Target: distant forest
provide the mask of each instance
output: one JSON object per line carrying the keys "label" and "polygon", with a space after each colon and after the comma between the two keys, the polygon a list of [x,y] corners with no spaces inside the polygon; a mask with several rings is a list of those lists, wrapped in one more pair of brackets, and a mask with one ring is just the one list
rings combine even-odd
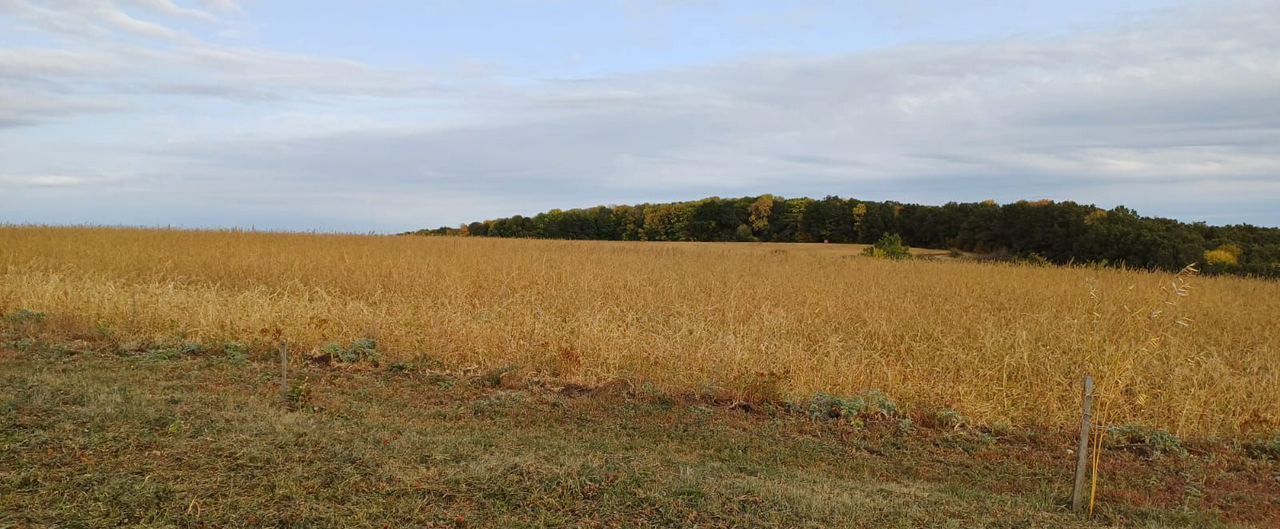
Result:
{"label": "distant forest", "polygon": [[831,196],[821,199],[766,196],[731,198],[714,197],[688,202],[608,206],[566,210],[555,209],[530,217],[516,216],[466,224],[460,227],[422,230],[410,234],[555,239],[655,241],[735,241],[873,243],[886,234],[898,234],[908,246],[975,252],[997,258],[1041,260],[1059,264],[1088,263],[1175,271],[1196,262],[1204,272],[1280,277],[1280,229],[1247,225],[1216,226],[1141,216],[1125,206],[1107,210],[1072,202],[1024,201],[1001,205],[991,200],[979,203],[950,203],[940,206],[868,201]]}

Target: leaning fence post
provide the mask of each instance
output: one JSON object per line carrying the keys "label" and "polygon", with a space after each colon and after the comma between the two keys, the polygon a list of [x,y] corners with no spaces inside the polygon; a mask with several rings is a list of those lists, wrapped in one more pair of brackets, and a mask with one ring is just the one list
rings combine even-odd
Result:
{"label": "leaning fence post", "polygon": [[281,368],[280,387],[281,385],[281,397],[283,402],[287,407],[290,403],[289,394],[290,389],[288,379],[288,364],[289,356],[287,342],[282,341],[279,348]]}
{"label": "leaning fence post", "polygon": [[1072,511],[1079,513],[1086,507],[1084,493],[1088,468],[1088,457],[1089,443],[1093,418],[1094,390],[1094,381],[1091,375],[1084,375],[1082,398],[1082,418],[1077,456],[1074,486],[1072,498]]}

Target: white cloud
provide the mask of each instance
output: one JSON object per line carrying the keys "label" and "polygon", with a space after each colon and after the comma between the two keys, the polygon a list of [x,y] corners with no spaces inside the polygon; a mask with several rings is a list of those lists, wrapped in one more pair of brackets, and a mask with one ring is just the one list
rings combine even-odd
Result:
{"label": "white cloud", "polygon": [[217,20],[215,16],[207,12],[196,9],[180,6],[169,0],[130,0],[132,4],[166,15],[170,16],[195,19],[209,22],[213,22]]}
{"label": "white cloud", "polygon": [[[184,33],[158,23],[138,18],[128,13],[118,2],[102,0],[72,0],[53,2],[45,2],[29,0],[3,0],[0,4],[0,9],[9,13],[39,29],[71,38],[90,40],[110,35],[116,31],[143,37],[170,40],[184,38]],[[166,3],[162,1],[140,2],[154,9]],[[177,11],[182,9],[173,6]]]}
{"label": "white cloud", "polygon": [[[489,196],[494,204],[528,204],[530,208],[761,192],[847,195],[929,201],[1046,197],[1158,207],[1158,214],[1200,214],[1208,203],[1233,214],[1233,204],[1280,203],[1280,32],[1280,7],[1273,2],[1202,3],[1153,15],[1123,27],[1084,30],[1051,38],[926,43],[836,56],[770,56],[679,69],[581,79],[508,82],[489,73],[443,81],[444,76],[383,68],[347,59],[222,46],[191,39],[154,44],[124,38],[69,45],[68,49],[0,49],[0,78],[15,81],[0,96],[0,125],[62,122],[80,112],[145,112],[158,94],[187,102],[231,101],[256,109],[242,136],[223,128],[195,129],[172,142],[147,136],[120,141],[128,164],[168,191],[205,196],[217,189],[223,202],[255,198],[288,210],[302,196],[317,209],[342,209],[342,194],[405,209],[378,213],[398,223],[417,214],[413,197],[435,206],[420,224],[454,222],[495,212],[477,212],[474,197]],[[114,3],[98,10],[78,3],[66,13],[23,5],[22,18],[61,35],[70,24],[88,23],[107,34],[166,36],[106,17],[127,12]],[[170,1],[131,2],[140,15],[203,22],[240,10],[233,2],[206,2],[192,13]],[[1280,225],[1280,214],[1263,211],[1243,218]],[[431,197],[469,196],[467,205]],[[185,126],[189,113],[170,117]]]}
{"label": "white cloud", "polygon": [[241,12],[242,10],[241,6],[234,0],[200,0],[200,3],[208,9],[223,12]]}
{"label": "white cloud", "polygon": [[29,187],[45,187],[49,188],[64,187],[72,187],[81,185],[87,182],[86,178],[76,176],[49,174],[47,175],[0,175],[0,183],[10,184]]}

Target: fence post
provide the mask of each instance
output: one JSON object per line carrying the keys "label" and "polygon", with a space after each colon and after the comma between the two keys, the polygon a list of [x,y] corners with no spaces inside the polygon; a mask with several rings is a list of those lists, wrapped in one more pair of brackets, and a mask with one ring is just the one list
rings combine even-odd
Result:
{"label": "fence post", "polygon": [[1077,458],[1073,493],[1072,498],[1072,510],[1077,513],[1082,512],[1086,506],[1084,494],[1089,461],[1088,454],[1090,437],[1093,419],[1094,389],[1094,381],[1091,375],[1085,375],[1083,380],[1082,403],[1082,418],[1078,448],[1076,454]]}
{"label": "fence post", "polygon": [[287,342],[282,341],[279,348],[281,368],[281,375],[280,379],[281,391],[281,397],[284,404],[289,407],[289,394],[290,388],[288,380],[288,366],[289,356]]}

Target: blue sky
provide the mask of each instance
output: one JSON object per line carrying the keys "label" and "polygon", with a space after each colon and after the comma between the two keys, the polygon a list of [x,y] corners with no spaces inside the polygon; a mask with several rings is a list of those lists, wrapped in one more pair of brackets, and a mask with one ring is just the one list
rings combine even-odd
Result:
{"label": "blue sky", "polygon": [[1172,2],[884,2],[576,1],[560,0],[399,2],[103,0],[0,0],[0,222],[208,226],[391,232],[554,208],[753,194],[826,195],[932,203],[979,200],[1053,199],[1136,207],[1141,213],[1217,223],[1280,225],[1280,25],[1280,1]]}

